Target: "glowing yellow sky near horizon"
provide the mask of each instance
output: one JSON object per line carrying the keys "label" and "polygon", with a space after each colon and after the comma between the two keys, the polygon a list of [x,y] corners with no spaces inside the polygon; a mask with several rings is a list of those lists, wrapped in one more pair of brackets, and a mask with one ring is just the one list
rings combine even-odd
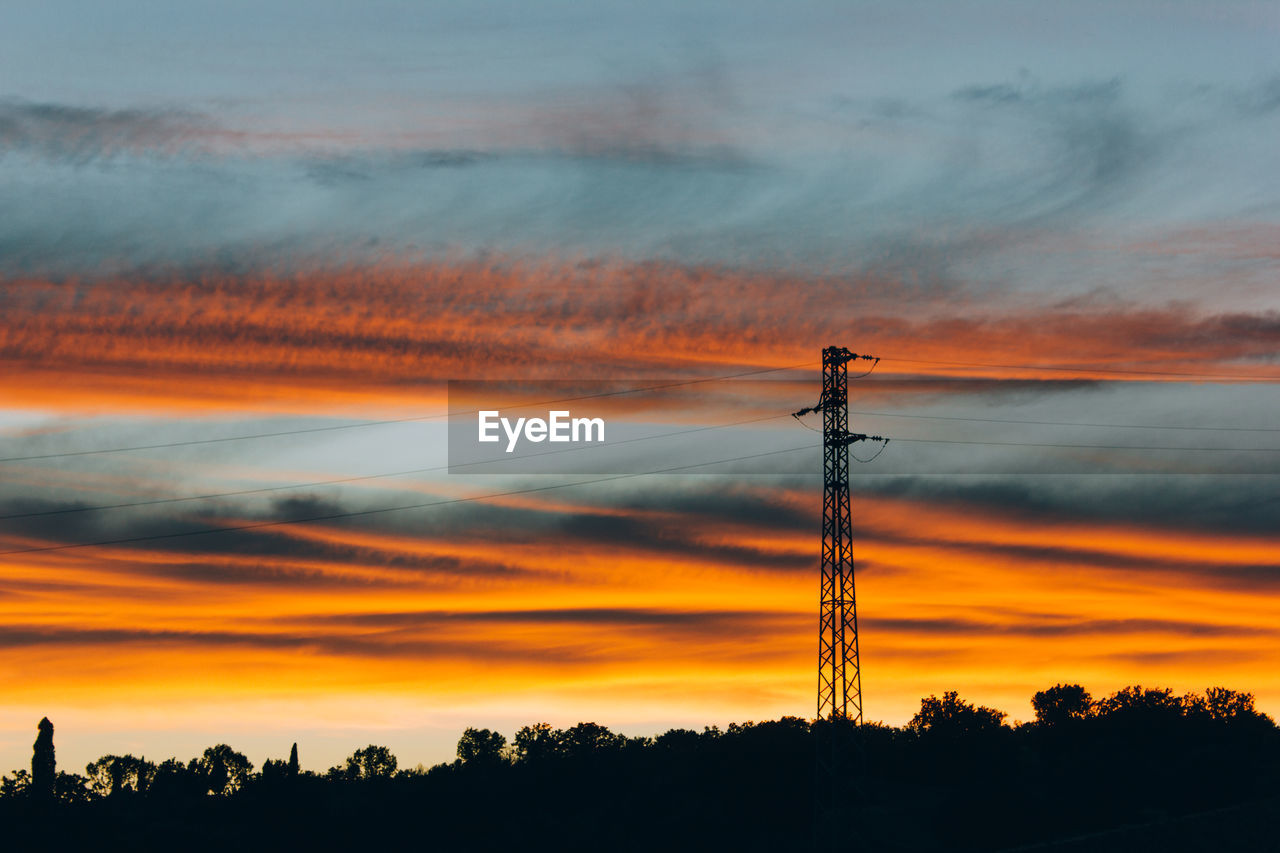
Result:
{"label": "glowing yellow sky near horizon", "polygon": [[[165,569],[212,558],[166,545],[160,550],[88,549],[4,558],[9,593],[0,602],[6,642],[0,660],[7,686],[0,711],[7,729],[43,715],[91,724],[103,737],[146,720],[148,755],[168,753],[179,732],[247,731],[287,738],[324,720],[360,745],[378,731],[428,728],[465,707],[476,725],[591,718],[627,731],[648,720],[723,721],[812,714],[816,571],[768,570],[708,557],[554,538],[497,546],[307,525],[282,531],[290,539],[369,549],[367,559],[249,555],[217,555],[214,563],[310,572],[315,582],[242,584],[197,581]],[[1257,537],[1212,537],[1122,526],[1027,522],[998,516],[977,519],[956,507],[884,500],[858,503],[858,514],[886,534],[858,541],[864,679],[868,717],[902,724],[926,695],[950,689],[1026,720],[1031,692],[1061,681],[1081,682],[1099,695],[1137,681],[1193,691],[1218,684],[1255,692],[1264,711],[1280,711],[1280,653],[1271,600],[1218,581],[1197,560],[1206,548],[1218,565],[1250,565],[1275,551]],[[407,573],[382,566],[377,556],[425,555],[463,560],[491,558],[498,546],[511,576]],[[756,529],[751,544],[787,555],[816,549],[816,535]],[[1000,552],[1009,543],[1085,549],[1087,566],[1066,550],[1033,560]],[[416,743],[410,763],[449,759],[448,732]],[[706,541],[750,535],[749,525],[723,524],[697,532]],[[3,751],[10,764],[23,758],[21,738]],[[673,513],[658,521],[676,530],[692,524]],[[817,505],[818,497],[782,493],[780,499]],[[1148,567],[1134,569],[1133,553],[1150,554]]]}

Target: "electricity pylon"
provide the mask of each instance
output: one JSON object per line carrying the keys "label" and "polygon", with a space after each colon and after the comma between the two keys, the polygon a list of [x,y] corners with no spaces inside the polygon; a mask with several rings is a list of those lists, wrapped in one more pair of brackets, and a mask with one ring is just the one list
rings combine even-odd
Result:
{"label": "electricity pylon", "polygon": [[849,489],[849,445],[861,441],[886,441],[878,436],[848,432],[848,363],[857,360],[879,361],[875,357],[855,354],[843,347],[827,346],[823,351],[823,390],[818,404],[795,413],[797,417],[820,410],[823,416],[824,482],[818,652],[818,695],[817,699],[818,763],[817,786],[818,840],[838,843],[839,811],[847,807],[853,788],[853,729],[862,723],[862,702]]}

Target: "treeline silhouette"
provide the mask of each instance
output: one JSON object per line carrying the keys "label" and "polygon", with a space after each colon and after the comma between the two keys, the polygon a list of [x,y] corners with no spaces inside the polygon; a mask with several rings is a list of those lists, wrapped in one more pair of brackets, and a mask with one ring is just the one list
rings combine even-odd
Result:
{"label": "treeline silhouette", "polygon": [[302,769],[296,743],[287,758],[267,760],[259,773],[245,755],[222,743],[185,762],[109,754],[87,765],[83,775],[56,769],[52,723],[40,721],[30,770],[15,770],[0,783],[0,825],[10,849],[255,850],[415,848],[449,850],[807,850],[815,825],[816,749],[843,726],[855,755],[846,812],[848,851],[994,850],[1051,841],[1062,850],[1275,849],[1280,785],[1280,730],[1248,694],[1216,687],[1198,695],[1132,686],[1097,701],[1080,685],[1059,685],[1034,694],[1035,721],[1009,726],[1004,712],[966,702],[953,692],[928,697],[904,727],[794,718],[627,738],[591,721],[560,730],[542,722],[519,729],[510,742],[497,731],[469,728],[460,736],[455,762],[404,769],[386,746],[369,745],[323,773]]}

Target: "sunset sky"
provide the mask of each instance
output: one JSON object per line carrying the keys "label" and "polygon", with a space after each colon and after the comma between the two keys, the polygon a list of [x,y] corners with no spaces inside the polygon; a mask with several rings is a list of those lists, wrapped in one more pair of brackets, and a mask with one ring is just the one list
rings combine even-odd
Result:
{"label": "sunset sky", "polygon": [[[110,752],[184,759],[226,741],[260,764],[298,741],[303,767],[321,771],[369,742],[389,745],[405,766],[450,760],[461,729],[592,720],[629,734],[815,713],[821,438],[788,414],[817,400],[821,347],[834,344],[884,359],[850,388],[851,428],[893,438],[880,457],[851,471],[866,717],[901,725],[928,695],[948,690],[1028,720],[1032,692],[1066,680],[1103,695],[1127,685],[1252,690],[1264,711],[1280,714],[1280,8],[1274,3],[465,2],[44,2],[6,11],[0,31],[0,773],[28,765],[38,719],[52,719],[63,770]],[[684,388],[660,413],[628,395],[584,402],[581,410],[678,433],[628,445],[633,472],[769,453],[744,464],[607,479],[576,474],[470,475],[447,472],[448,380],[603,380],[639,386],[728,377]]]}

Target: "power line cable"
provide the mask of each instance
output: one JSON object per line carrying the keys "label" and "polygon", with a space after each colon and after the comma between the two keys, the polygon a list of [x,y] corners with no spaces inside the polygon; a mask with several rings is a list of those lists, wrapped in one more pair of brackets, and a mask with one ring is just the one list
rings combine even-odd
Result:
{"label": "power line cable", "polygon": [[1101,428],[1166,430],[1201,431],[1270,432],[1280,432],[1280,428],[1242,427],[1153,425],[1025,420],[952,416],[863,411],[851,411],[849,415],[934,420],[1029,425]]}
{"label": "power line cable", "polygon": [[893,437],[894,441],[918,443],[950,444],[1060,448],[1160,451],[1213,452],[1280,452],[1280,448],[1203,447],[1170,446],[1156,445],[1115,445],[1093,444],[984,441],[976,440],[907,438]]}
{"label": "power line cable", "polygon": [[[121,447],[7,457],[0,457],[0,463],[4,463],[107,454],[220,443],[363,428],[378,426],[434,420],[460,415],[477,414],[478,409],[403,418],[359,422],[355,423],[202,439],[197,439]],[[512,405],[506,408],[516,409],[601,398],[679,387],[810,367],[819,362],[806,363],[647,386]]]}
{"label": "power line cable", "polygon": [[1068,367],[1064,366],[972,362],[914,359],[885,356],[881,360],[908,363],[947,366],[981,367],[1080,373],[1101,373],[1121,375],[1165,376],[1174,377],[1212,379],[1247,382],[1280,382],[1280,376],[1246,376],[1223,374],[1104,368],[1085,366]]}
{"label": "power line cable", "polygon": [[[802,446],[705,462],[610,476],[592,480],[492,493],[473,497],[298,518],[156,535],[5,551],[0,556],[104,546],[210,534],[365,516],[383,513],[478,501],[494,498],[525,494],[671,472],[776,455],[817,447],[817,445]],[[1280,452],[1280,448],[1179,447],[1132,445],[1090,445],[1059,443],[1006,442],[947,439],[895,438],[899,442],[971,445],[1045,447],[1051,448],[1168,451]],[[398,475],[412,471],[388,474],[326,482],[342,482]],[[206,496],[193,498],[161,499],[153,502],[161,503],[200,499]],[[283,490],[292,487],[272,487],[267,489],[239,492]],[[870,462],[884,451],[885,443],[878,453],[865,462]]]}
{"label": "power line cable", "polygon": [[777,455],[804,450],[816,449],[816,444],[795,447],[704,462],[609,476],[589,480],[489,493],[483,495],[404,505],[310,516],[152,535],[128,537],[84,543],[77,543],[2,551],[0,557],[34,553],[61,551],[92,547],[98,547],[199,536],[367,516],[403,511],[482,501],[505,497],[536,493],[698,468]]}
{"label": "power line cable", "polygon": [[[1259,453],[1280,453],[1280,447],[1188,447],[1169,444],[1079,444],[1068,442],[998,442],[953,438],[901,438],[893,437],[893,441],[932,444],[986,444],[993,447],[1049,447],[1072,448],[1079,450],[1120,450]],[[892,418],[925,418],[943,420],[994,420],[979,418],[944,418],[940,415],[890,415],[886,412],[851,412],[850,415],[886,415]],[[1057,427],[1070,427],[1074,425],[1081,427],[1109,427],[1116,424],[1058,424],[1051,421],[1007,421],[995,420],[995,423],[1019,423],[1053,425]],[[792,415],[798,425],[813,432],[821,432],[800,419],[800,411]]]}
{"label": "power line cable", "polygon": [[[0,515],[0,521],[27,518],[195,501],[301,489],[404,476],[498,463],[509,460],[499,458],[469,462],[342,478],[190,496],[151,499],[131,502],[55,509],[5,515]],[[709,431],[789,417],[786,413],[660,434],[613,441],[606,444],[594,444],[525,454],[520,460],[565,453],[597,449]]]}
{"label": "power line cable", "polygon": [[[74,507],[1,515],[0,521],[176,503],[303,489],[396,477],[498,463],[506,460],[493,459],[375,474],[190,496],[161,498],[121,503]],[[949,439],[895,438],[895,442],[1040,447],[1053,448],[1165,451],[1280,452],[1280,448],[1198,447],[1154,445],[1114,445],[1063,443],[1009,442]],[[608,444],[558,449],[524,455],[521,460],[673,437],[794,416],[782,414],[617,441]],[[884,451],[883,445],[876,454],[865,460],[853,455],[858,462],[870,463]],[[801,426],[813,432],[819,432],[798,419]]]}
{"label": "power line cable", "polygon": [[857,462],[864,464],[869,464],[879,457],[884,451],[892,439],[871,439],[881,441],[878,451],[870,457],[866,459],[859,457],[850,449],[849,456]]}
{"label": "power line cable", "polygon": [[[474,414],[475,410],[410,417],[248,434],[120,447],[8,457],[0,457],[0,464],[6,463],[97,455],[212,444],[365,428],[369,427],[436,420],[456,415]],[[1106,373],[1129,375],[1151,375],[1261,382],[1280,381],[1280,377],[1244,377],[1225,374],[1108,369],[1104,368],[930,360],[883,357],[879,360],[950,366],[994,367],[1014,369]],[[638,393],[810,367],[819,362],[806,363],[613,391],[519,404],[508,408],[529,407]],[[1225,431],[1246,431],[1242,428],[1220,427],[1158,427],[1170,429],[1217,429]],[[1042,423],[1046,425],[1078,425],[1065,423],[1025,421],[1006,421],[1010,423]],[[1127,425],[1112,425],[1118,428],[1139,428]],[[905,417],[911,416],[880,413],[886,416]],[[1267,428],[1248,431],[1280,431]],[[932,416],[933,419],[946,419],[941,416]],[[1006,422],[992,418],[992,422]],[[1082,426],[1096,426],[1092,424],[1078,424]],[[979,421],[985,419],[965,419]]]}

